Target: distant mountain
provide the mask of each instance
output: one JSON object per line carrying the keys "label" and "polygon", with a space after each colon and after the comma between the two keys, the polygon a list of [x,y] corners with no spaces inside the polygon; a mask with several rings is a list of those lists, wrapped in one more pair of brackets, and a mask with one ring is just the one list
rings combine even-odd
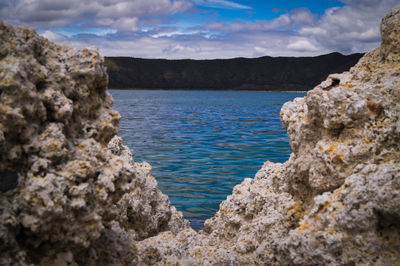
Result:
{"label": "distant mountain", "polygon": [[309,90],[321,82],[331,73],[341,73],[356,64],[363,54],[354,54],[346,56],[339,53],[330,54],[313,57],[263,57],[250,59],[246,58],[203,60],[177,60],[155,59],[145,59],[126,57],[106,57],[105,61],[109,75],[109,87],[126,89],[131,88],[156,89],[204,89],[227,90]]}

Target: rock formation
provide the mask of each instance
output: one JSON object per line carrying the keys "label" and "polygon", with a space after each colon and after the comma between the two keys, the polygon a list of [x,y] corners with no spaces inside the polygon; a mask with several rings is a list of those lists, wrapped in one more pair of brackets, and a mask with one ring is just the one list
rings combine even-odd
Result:
{"label": "rock formation", "polygon": [[393,265],[400,262],[400,6],[391,10],[381,23],[382,46],[365,55],[349,72],[331,75],[306,96],[285,104],[281,111],[281,119],[288,132],[293,153],[285,164],[265,163],[253,179],[245,179],[221,205],[217,215],[206,221],[205,231],[195,232],[158,189],[147,163],[134,163],[130,152],[116,136],[119,116],[111,107],[113,101],[106,90],[107,78],[102,59],[94,48],[78,51],[51,43],[27,28],[16,29],[0,24],[0,177],[0,264],[85,265],[111,264],[229,265],[344,265]]}
{"label": "rock formation", "polygon": [[0,28],[0,184],[0,264],[25,264],[60,265],[67,263],[86,265],[128,263],[135,263],[136,257],[134,242],[167,230],[176,231],[188,227],[188,223],[169,203],[168,197],[158,190],[156,181],[151,175],[150,164],[133,163],[130,150],[121,144],[121,139],[116,136],[120,115],[111,108],[113,100],[107,91],[108,76],[101,57],[95,47],[80,51],[57,45],[38,35],[28,28],[14,29],[1,23]]}
{"label": "rock formation", "polygon": [[188,229],[175,236],[167,231],[141,242],[140,246],[156,248],[160,263],[188,262],[192,264],[271,265],[364,265],[392,265],[400,262],[400,160],[400,44],[400,8],[395,8],[382,20],[382,46],[364,56],[357,65],[348,72],[332,75],[304,97],[285,104],[281,111],[281,119],[288,133],[293,153],[285,164],[266,163],[253,179],[245,179],[221,205],[216,215],[204,223],[207,232],[196,234]]}

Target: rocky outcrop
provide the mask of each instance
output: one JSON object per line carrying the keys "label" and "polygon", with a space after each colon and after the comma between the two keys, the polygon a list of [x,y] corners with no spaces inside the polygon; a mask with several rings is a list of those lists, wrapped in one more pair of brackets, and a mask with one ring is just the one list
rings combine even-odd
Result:
{"label": "rocky outcrop", "polygon": [[357,265],[394,265],[400,261],[400,83],[399,31],[400,7],[394,9],[382,20],[382,46],[367,54],[348,72],[332,75],[305,96],[285,104],[281,112],[281,119],[288,132],[293,153],[285,164],[265,163],[253,179],[245,179],[221,205],[217,215],[206,221],[205,231],[195,232],[158,189],[147,163],[134,163],[130,152],[116,136],[119,115],[111,109],[112,100],[106,90],[107,78],[102,59],[94,48],[78,51],[50,43],[27,28],[13,29],[0,23],[0,100],[0,240],[1,264],[70,264],[95,265],[99,264],[243,265]]}
{"label": "rocky outcrop", "polygon": [[111,108],[113,100],[107,91],[108,77],[101,57],[94,47],[80,51],[57,45],[39,36],[28,28],[15,29],[0,23],[0,176],[0,254],[0,264],[24,264],[61,265],[69,263],[85,265],[134,263],[137,257],[134,242],[155,235],[161,231],[170,230],[175,233],[189,225],[169,202],[168,198],[158,190],[156,181],[151,175],[151,166],[146,163],[134,163],[129,149],[121,144],[121,139],[116,136],[120,115]]}
{"label": "rocky outcrop", "polygon": [[207,232],[196,234],[187,230],[175,236],[167,232],[140,242],[142,246],[156,248],[160,263],[190,262],[190,264],[272,265],[394,265],[400,261],[400,143],[400,60],[399,56],[400,8],[394,8],[382,21],[382,46],[364,56],[357,65],[348,72],[332,75],[302,98],[298,98],[284,105],[281,111],[281,119],[288,133],[293,153],[285,164],[266,163],[253,179],[245,179],[221,205],[216,215],[204,223]]}

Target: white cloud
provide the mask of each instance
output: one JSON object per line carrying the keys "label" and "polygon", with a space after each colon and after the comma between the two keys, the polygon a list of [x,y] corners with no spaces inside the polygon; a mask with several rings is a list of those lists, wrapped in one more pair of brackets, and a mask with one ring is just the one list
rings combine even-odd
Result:
{"label": "white cloud", "polygon": [[127,17],[121,17],[123,18],[113,19],[106,19],[98,22],[103,26],[108,26],[115,29],[129,31],[134,31],[138,30],[138,18],[136,17],[131,17],[133,18]]}
{"label": "white cloud", "polygon": [[191,6],[190,2],[186,0],[172,0],[174,1],[166,0],[136,0],[132,1],[126,0],[113,1],[116,3],[110,4],[103,0],[104,1],[94,2],[97,3],[97,15],[103,17],[119,17],[123,16],[132,17],[132,16],[137,17],[153,15],[172,14],[185,10]]}
{"label": "white cloud", "polygon": [[[198,31],[187,31],[173,30],[171,31],[161,31],[151,35],[149,35],[153,38],[171,37],[178,36],[182,36],[187,35],[185,36],[200,34],[202,33]],[[207,35],[203,36],[206,37],[206,36]],[[208,36],[207,38],[209,38]]]}
{"label": "white cloud", "polygon": [[287,13],[282,15],[275,19],[271,20],[260,20],[253,22],[238,21],[231,23],[225,23],[217,22],[206,25],[207,29],[217,31],[223,32],[240,31],[266,30],[283,29],[292,29],[307,25],[312,25],[316,22],[317,18],[316,14],[311,13],[309,9],[295,9]]}
{"label": "white cloud", "polygon": [[129,56],[147,58],[158,58],[181,59],[189,58],[196,59],[227,58],[240,57],[279,56],[301,56],[316,55],[327,52],[323,50],[313,51],[300,51],[287,49],[287,47],[293,40],[293,36],[287,32],[253,32],[251,35],[244,32],[231,33],[225,36],[220,36],[209,38],[206,33],[200,32],[193,32],[186,34],[179,32],[175,33],[171,31],[171,36],[168,34],[161,34],[155,38],[151,37],[152,31],[147,34],[142,34],[123,32],[102,36],[92,34],[78,35],[69,37],[65,36],[56,40],[60,43],[66,44],[79,49],[94,45],[98,46],[101,53],[106,56]]}
{"label": "white cloud", "polygon": [[287,46],[288,49],[296,51],[307,51],[314,52],[319,50],[317,47],[308,40],[306,39],[299,39],[301,40],[296,40],[292,42],[290,42]]}
{"label": "white cloud", "polygon": [[190,58],[199,59],[270,56],[312,56],[337,51],[345,54],[370,50],[378,46],[380,41],[379,25],[381,19],[392,6],[398,5],[398,0],[340,0],[346,5],[329,9],[320,17],[306,9],[293,9],[272,20],[240,21],[228,23],[212,18],[213,23],[181,26],[165,19],[165,15],[175,14],[192,10],[193,2],[233,9],[251,9],[238,1],[216,0],[126,0],[5,0],[9,2],[0,4],[0,15],[5,21],[16,25],[25,24],[35,27],[48,39],[77,48],[81,48],[96,45],[105,56],[129,56],[149,58]]}
{"label": "white cloud", "polygon": [[224,0],[194,0],[195,3],[200,6],[216,8],[231,9],[253,9],[249,6],[243,5],[232,1]]}
{"label": "white cloud", "polygon": [[110,23],[106,26],[114,26],[115,28],[119,21],[123,24],[122,28],[136,28],[137,20],[143,17],[175,14],[191,8],[193,4],[190,0],[97,0],[99,1],[85,0],[13,0],[5,3],[0,11],[0,15],[5,21],[15,25],[28,24],[36,28],[41,28],[60,27],[64,26],[84,23],[89,24],[111,20],[116,23]]}
{"label": "white cloud", "polygon": [[339,51],[343,53],[362,52],[371,50],[379,46],[380,38],[380,32],[379,28],[381,19],[390,9],[398,4],[398,0],[340,0],[348,5],[328,9],[325,13],[315,25],[302,27],[299,31],[301,35],[308,38],[333,51]]}
{"label": "white cloud", "polygon": [[55,42],[60,43],[67,41],[67,38],[64,36],[60,34],[55,33],[49,30],[46,30],[40,35],[50,40],[51,41]]}

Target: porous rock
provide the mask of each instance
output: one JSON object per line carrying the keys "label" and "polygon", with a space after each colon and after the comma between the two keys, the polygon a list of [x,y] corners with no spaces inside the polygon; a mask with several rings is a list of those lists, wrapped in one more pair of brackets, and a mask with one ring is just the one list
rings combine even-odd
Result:
{"label": "porous rock", "polygon": [[281,119],[289,135],[292,154],[284,164],[266,162],[253,179],[245,179],[221,205],[216,215],[205,222],[205,231],[195,232],[159,191],[148,163],[133,163],[130,152],[115,135],[119,117],[111,108],[112,100],[106,91],[106,77],[101,58],[94,49],[78,51],[52,44],[25,28],[16,30],[1,24],[2,43],[0,49],[1,100],[0,105],[0,144],[1,151],[0,172],[17,173],[19,179],[0,193],[0,236],[1,264],[67,264],[210,265],[393,265],[400,261],[400,74],[399,52],[400,10],[397,6],[382,21],[382,46],[364,56],[349,72],[332,75],[305,96],[285,104],[281,111]]}
{"label": "porous rock", "polygon": [[38,35],[27,27],[15,29],[0,22],[0,176],[1,180],[0,205],[0,265],[13,265],[35,264],[48,265],[58,265],[75,264],[86,265],[134,263],[137,257],[134,242],[167,230],[175,232],[187,227],[188,223],[170,204],[168,198],[158,190],[156,181],[151,175],[151,166],[146,163],[134,163],[129,149],[122,144],[120,138],[116,137],[120,115],[112,109],[112,98],[107,91],[108,76],[101,57],[95,47],[80,51],[55,44]]}
{"label": "porous rock", "polygon": [[[283,164],[265,163],[253,179],[246,179],[234,188],[233,193],[222,202],[216,215],[205,223],[206,232],[195,234],[187,231],[172,237],[164,233],[142,241],[139,247],[143,254],[152,247],[153,253],[158,253],[158,263],[190,262],[188,264],[243,265],[394,265],[400,261],[400,68],[399,52],[400,27],[400,7],[392,9],[382,22],[382,46],[367,54],[348,72],[332,75],[302,98],[298,98],[282,106],[281,119],[289,136],[292,153],[288,161]],[[185,238],[181,239],[182,234],[186,234]]]}

